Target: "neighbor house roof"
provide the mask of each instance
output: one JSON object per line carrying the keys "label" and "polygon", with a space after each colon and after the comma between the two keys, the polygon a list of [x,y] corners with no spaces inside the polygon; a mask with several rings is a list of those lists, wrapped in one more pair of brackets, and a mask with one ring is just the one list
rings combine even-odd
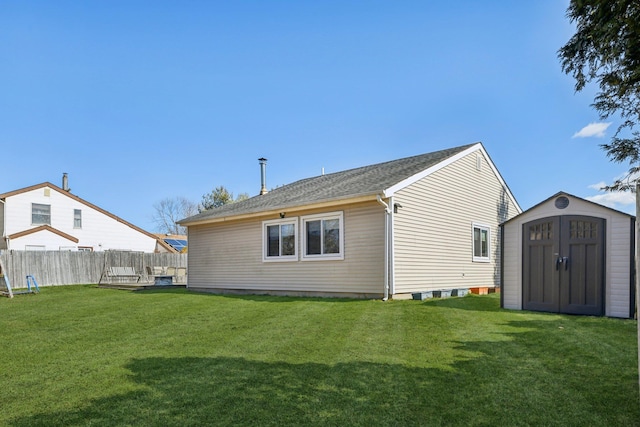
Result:
{"label": "neighbor house roof", "polygon": [[25,236],[43,231],[47,231],[57,235],[75,243],[79,243],[79,239],[75,238],[75,237],[63,232],[63,231],[56,229],[48,225],[43,225],[23,231],[7,236],[11,239],[16,239]]}
{"label": "neighbor house roof", "polygon": [[[283,211],[295,207],[328,204],[336,204],[341,201],[348,202],[361,198],[374,198],[378,195],[389,197],[399,190],[457,159],[477,150],[484,150],[481,143],[476,143],[386,162],[300,180],[277,188],[263,195],[259,195],[242,201],[218,207],[179,221],[180,225],[192,225],[223,220],[230,217],[249,216],[258,213]],[[497,176],[507,188],[496,169]]]}
{"label": "neighbor house roof", "polygon": [[[0,194],[0,200],[5,200],[10,197],[38,189],[47,187],[91,208],[131,228],[156,240],[157,244],[161,246],[170,252],[177,252],[174,248],[153,234],[146,231],[105,210],[57,186],[49,182],[42,183],[5,193]],[[69,236],[51,227],[37,227],[37,228],[26,230],[23,232],[17,233],[9,237],[15,238],[36,232],[44,230],[50,231],[60,235],[71,240],[76,239],[72,236]]]}

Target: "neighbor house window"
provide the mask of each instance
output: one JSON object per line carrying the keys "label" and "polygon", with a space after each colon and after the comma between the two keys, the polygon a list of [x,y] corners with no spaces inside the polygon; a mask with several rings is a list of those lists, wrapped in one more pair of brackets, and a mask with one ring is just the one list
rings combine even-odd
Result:
{"label": "neighbor house window", "polygon": [[482,262],[490,262],[490,227],[482,225],[473,224],[473,261]]}
{"label": "neighbor house window", "polygon": [[82,228],[82,211],[79,209],[74,209],[74,228],[78,229]]}
{"label": "neighbor house window", "polygon": [[263,221],[263,261],[293,261],[297,260],[297,238],[298,218],[287,219],[268,221]]}
{"label": "neighbor house window", "polygon": [[344,259],[344,233],[343,212],[337,212],[328,214],[314,215],[302,217],[303,259],[307,260],[340,259]]}
{"label": "neighbor house window", "polygon": [[51,206],[49,205],[32,203],[32,225],[45,225],[43,224],[51,225]]}
{"label": "neighbor house window", "polygon": [[45,251],[46,249],[47,248],[43,245],[25,245],[25,250],[28,251]]}

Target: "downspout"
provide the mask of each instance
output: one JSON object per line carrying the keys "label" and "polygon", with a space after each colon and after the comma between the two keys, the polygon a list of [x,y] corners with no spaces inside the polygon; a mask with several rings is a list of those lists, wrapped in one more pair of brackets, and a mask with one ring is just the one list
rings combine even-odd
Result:
{"label": "downspout", "polygon": [[385,216],[384,249],[384,290],[383,301],[387,301],[389,297],[389,247],[390,243],[389,234],[389,224],[391,216],[391,210],[388,204],[383,201],[380,195],[377,195],[377,200],[381,205],[385,207]]}
{"label": "downspout", "polygon": [[390,296],[395,294],[395,252],[394,223],[395,213],[397,213],[397,209],[392,196],[390,196],[388,205],[390,210],[389,217],[389,228],[388,232],[389,238],[389,289]]}
{"label": "downspout", "polygon": [[[9,248],[9,244],[8,237],[6,237],[6,210],[5,212],[6,207],[6,203],[4,200],[0,199],[0,204],[1,202],[3,206],[2,209],[2,219],[3,217],[2,232],[0,238],[4,239],[5,240],[5,244],[7,251]],[[0,247],[0,251],[1,253],[1,249]]]}
{"label": "downspout", "polygon": [[504,289],[505,291],[504,284],[504,246],[505,242],[504,231],[504,223],[499,225],[500,241],[500,308],[504,308]]}
{"label": "downspout", "polygon": [[398,211],[396,205],[393,201],[393,195],[389,199],[389,209],[391,209],[391,213],[389,215],[389,293],[393,296],[396,292],[396,248],[395,244],[396,240],[394,236],[393,230],[395,229],[395,215]]}

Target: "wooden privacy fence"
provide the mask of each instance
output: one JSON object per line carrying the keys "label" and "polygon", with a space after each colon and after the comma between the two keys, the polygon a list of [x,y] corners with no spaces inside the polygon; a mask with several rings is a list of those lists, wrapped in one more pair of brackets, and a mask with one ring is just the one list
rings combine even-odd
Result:
{"label": "wooden privacy fence", "polygon": [[130,252],[126,251],[83,252],[60,251],[3,251],[0,255],[5,271],[3,272],[9,279],[12,287],[17,288],[26,287],[26,275],[34,276],[39,286],[81,284],[97,284],[108,267],[131,267],[147,281],[154,280],[146,275],[147,267],[187,267],[187,254]]}

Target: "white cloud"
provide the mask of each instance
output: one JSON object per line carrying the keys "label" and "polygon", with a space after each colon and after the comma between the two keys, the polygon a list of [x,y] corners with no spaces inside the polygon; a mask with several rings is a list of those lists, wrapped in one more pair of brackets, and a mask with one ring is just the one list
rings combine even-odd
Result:
{"label": "white cloud", "polygon": [[600,194],[598,194],[591,196],[585,197],[585,199],[632,215],[637,214],[635,213],[636,194],[629,191],[612,191],[606,192],[601,190],[601,188],[608,184],[603,181],[595,184],[589,185],[588,188],[598,190]]}
{"label": "white cloud", "polygon": [[[627,213],[632,215],[636,214],[635,208],[636,198],[636,194],[630,191],[602,191],[601,188],[607,185],[611,185],[613,182],[608,184],[603,181],[587,186],[591,189],[598,190],[598,194],[592,196],[584,197],[587,200]],[[630,177],[624,174],[613,179],[627,181],[627,179],[635,180],[638,177]]]}
{"label": "white cloud", "polygon": [[587,187],[599,191],[608,184],[603,181],[590,185]]}
{"label": "white cloud", "polygon": [[634,205],[635,203],[635,194],[629,191],[624,192],[609,192],[588,197],[584,198],[596,203],[616,209],[623,210],[622,207]]}
{"label": "white cloud", "polygon": [[610,122],[608,123],[591,123],[584,127],[573,135],[572,138],[579,138],[596,137],[601,138],[605,136],[605,132],[611,124]]}

